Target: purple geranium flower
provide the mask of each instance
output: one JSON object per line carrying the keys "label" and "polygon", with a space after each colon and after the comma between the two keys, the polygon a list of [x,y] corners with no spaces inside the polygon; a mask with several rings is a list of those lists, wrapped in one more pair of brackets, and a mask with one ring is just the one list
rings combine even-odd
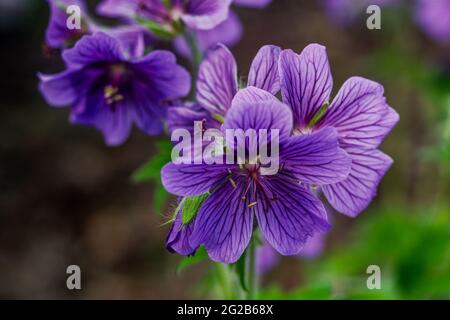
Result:
{"label": "purple geranium flower", "polygon": [[[223,44],[218,44],[209,50],[205,59],[200,66],[197,82],[197,99],[198,103],[194,105],[191,104],[183,107],[174,107],[169,110],[168,121],[170,128],[179,128],[181,124],[186,124],[186,128],[192,128],[194,120],[205,121],[206,128],[220,128],[221,122],[217,119],[225,118],[228,110],[231,106],[231,102],[238,91],[238,81],[237,64],[233,55]],[[251,65],[247,85],[257,87],[275,95],[280,89],[278,70],[278,60],[281,50],[278,46],[266,45],[259,50]]]}
{"label": "purple geranium flower", "polygon": [[[50,7],[50,17],[48,26],[46,32],[46,41],[48,45],[53,48],[63,48],[73,43],[86,34],[90,33],[95,26],[92,23],[87,13],[85,2],[82,0],[47,0]],[[69,16],[65,10],[71,5],[75,5],[79,7],[81,11],[81,29],[77,30],[78,29],[70,30],[67,26],[67,20]]]}
{"label": "purple geranium flower", "polygon": [[108,145],[117,145],[123,143],[128,136],[133,122],[142,130],[148,134],[154,135],[161,133],[163,126],[161,120],[166,115],[165,101],[182,97],[188,93],[190,88],[190,77],[187,71],[176,63],[175,55],[167,51],[154,51],[142,58],[134,59],[125,53],[120,41],[104,33],[99,32],[91,36],[85,36],[78,42],[74,48],[64,51],[63,56],[68,70],[55,75],[40,75],[40,91],[50,105],[59,107],[71,105],[71,120],[75,123],[90,125],[94,126],[103,132]]}
{"label": "purple geranium flower", "polygon": [[[289,108],[268,92],[251,86],[240,91],[234,98],[222,128],[229,129],[279,130],[280,158],[281,169],[274,175],[262,175],[260,165],[217,164],[207,165],[208,161],[201,164],[168,164],[162,170],[162,183],[168,191],[179,196],[193,196],[210,192],[189,230],[184,233],[191,249],[203,244],[212,260],[227,263],[234,263],[240,257],[250,241],[255,216],[266,241],[279,252],[284,255],[295,255],[300,251],[308,238],[329,228],[323,203],[304,185],[337,183],[347,177],[351,163],[350,158],[338,145],[336,129],[325,128],[311,134],[291,137],[293,117]],[[189,226],[182,225],[175,229],[178,234]],[[174,234],[168,238],[176,237],[183,236]]]}
{"label": "purple geranium flower", "polygon": [[299,56],[291,50],[286,50],[281,53],[279,68],[283,101],[292,108],[294,116],[294,132],[299,135],[321,129],[325,127],[333,127],[337,130],[340,146],[352,157],[352,169],[347,179],[338,183],[321,185],[322,190],[327,199],[335,209],[347,215],[354,217],[367,207],[375,195],[379,182],[394,161],[377,149],[383,140],[399,120],[399,116],[386,102],[383,87],[378,83],[359,77],[353,77],[346,81],[322,116],[318,119],[317,115],[329,101],[332,89],[333,82],[325,47],[314,44],[306,47]]}
{"label": "purple geranium flower", "polygon": [[417,2],[415,8],[415,17],[417,22],[424,30],[427,34],[437,41],[446,43],[450,41],[450,0],[436,0],[432,1],[428,0],[416,0]]}
{"label": "purple geranium flower", "polygon": [[215,27],[226,19],[228,15],[230,5],[233,0],[172,0],[168,1],[158,0],[105,0],[98,6],[98,12],[103,15],[114,17],[122,17],[132,19],[138,17],[151,20],[159,24],[168,31],[174,31],[174,23],[181,21],[186,24],[189,28],[203,30],[211,29]]}

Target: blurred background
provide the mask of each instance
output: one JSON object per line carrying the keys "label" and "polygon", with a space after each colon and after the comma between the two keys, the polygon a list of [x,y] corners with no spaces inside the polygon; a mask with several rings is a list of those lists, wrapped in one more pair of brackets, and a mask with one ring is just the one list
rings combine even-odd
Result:
{"label": "blurred background", "polygon": [[[168,226],[164,224],[173,209],[173,199],[164,194],[156,180],[140,183],[139,175],[132,180],[133,173],[156,154],[163,138],[149,138],[136,130],[123,146],[112,148],[105,146],[101,134],[92,128],[70,125],[68,121],[69,109],[50,109],[38,92],[37,72],[54,73],[64,69],[58,53],[50,54],[43,46],[49,12],[46,1],[24,0],[0,0],[1,70],[0,123],[0,298],[25,299],[109,299],[128,298],[151,299],[212,298],[222,297],[213,278],[214,270],[206,260],[191,266],[181,265],[183,258],[165,251],[164,244]],[[261,45],[274,44],[299,51],[314,41],[327,47],[335,84],[334,94],[348,77],[358,75],[383,83],[389,104],[400,114],[401,120],[380,148],[396,161],[381,184],[379,195],[369,208],[354,220],[332,212],[333,230],[325,237],[325,249],[313,258],[286,257],[278,259],[261,273],[262,289],[260,297],[270,299],[325,299],[338,298],[413,299],[450,298],[450,191],[449,187],[450,141],[450,65],[449,42],[435,41],[413,19],[412,1],[382,10],[382,30],[367,30],[365,12],[344,23],[331,14],[320,1],[275,0],[264,10],[235,7],[244,27],[243,39],[232,50],[238,62],[241,73],[244,77],[253,58]],[[66,267],[72,264],[80,265],[82,272],[82,290],[69,291],[66,287]],[[366,268],[374,263],[382,269],[382,290],[368,290]],[[95,8],[96,1],[89,1],[90,8]]]}

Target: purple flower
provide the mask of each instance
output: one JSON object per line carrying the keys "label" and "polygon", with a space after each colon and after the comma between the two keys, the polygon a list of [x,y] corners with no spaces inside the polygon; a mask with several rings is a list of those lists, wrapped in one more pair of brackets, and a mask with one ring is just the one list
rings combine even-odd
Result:
{"label": "purple flower", "polygon": [[197,248],[192,246],[189,240],[193,230],[193,223],[187,224],[186,225],[182,223],[182,212],[180,208],[176,215],[175,220],[171,227],[166,240],[166,247],[169,252],[173,253],[177,253],[181,255],[188,256],[194,254]]}
{"label": "purple flower", "polygon": [[399,116],[386,102],[383,87],[378,83],[359,77],[352,77],[346,81],[324,113],[321,117],[317,117],[318,113],[324,111],[323,106],[327,104],[330,98],[333,82],[325,47],[315,44],[306,47],[299,56],[291,50],[286,50],[281,53],[279,65],[282,97],[284,102],[291,107],[294,115],[294,132],[299,135],[321,129],[325,127],[333,127],[337,130],[340,146],[352,157],[352,169],[346,180],[331,184],[322,184],[321,189],[332,206],[337,210],[349,216],[354,217],[367,207],[375,195],[379,182],[394,161],[377,149],[383,140],[399,120]]}
{"label": "purple flower", "polygon": [[[194,105],[194,110],[192,104],[182,107],[174,107],[169,110],[168,121],[170,128],[179,128],[181,123],[187,126],[184,128],[192,128],[194,120],[205,121],[205,128],[220,128],[221,123],[216,118],[225,118],[228,110],[231,106],[232,101],[238,90],[238,83],[237,64],[233,55],[223,44],[218,44],[209,50],[205,59],[200,66],[197,82],[197,99],[198,103]],[[275,46],[268,45],[262,47],[258,52],[251,65],[247,85],[257,87],[275,95],[280,89],[278,70],[278,59],[281,49]]]}
{"label": "purple flower", "polygon": [[[47,0],[50,7],[50,17],[48,26],[46,32],[46,41],[49,46],[53,48],[63,48],[74,42],[84,35],[91,32],[91,30],[94,26],[88,17],[85,4],[83,0]],[[66,11],[69,6],[74,5],[79,7],[81,11],[81,29],[76,29],[70,30],[67,26],[67,21],[69,17]]]}
{"label": "purple flower", "polygon": [[[264,243],[256,249],[256,271],[258,275],[263,275],[271,270],[279,263],[280,257],[276,250],[274,250],[271,246],[266,243]],[[313,238],[309,238],[307,242],[308,243]]]}
{"label": "purple flower", "polygon": [[146,133],[152,135],[160,134],[163,128],[161,120],[166,115],[165,101],[182,97],[188,93],[190,88],[190,77],[185,69],[176,64],[175,56],[171,53],[166,51],[154,51],[142,58],[134,59],[126,55],[120,41],[102,32],[89,36],[84,36],[74,48],[63,51],[63,58],[67,66],[66,71],[55,75],[40,75],[40,91],[50,105],[58,107],[71,106],[71,121],[76,123],[94,126],[103,133],[107,144],[116,145],[123,143],[128,136],[133,122]]}
{"label": "purple flower", "polygon": [[[258,274],[262,275],[268,272],[272,269],[276,267],[280,260],[280,257],[276,250],[266,243],[264,243],[259,247],[257,248],[256,269]],[[324,250],[325,242],[325,233],[317,233],[307,240],[304,246],[297,256],[300,259],[314,259],[320,256]]]}
{"label": "purple flower", "polygon": [[[241,38],[243,28],[238,16],[231,9],[226,20],[211,30],[196,30],[196,34],[199,47],[202,52],[206,52],[210,48],[218,43],[222,43],[229,47],[233,46],[238,43]],[[270,4],[272,0],[234,0],[233,4],[240,6],[261,9]],[[184,37],[177,37],[174,42],[177,52],[186,57],[191,58],[191,53],[189,47]]]}
{"label": "purple flower", "polygon": [[442,42],[446,42],[450,41],[450,1],[446,0],[438,0],[432,1],[420,0],[416,0],[415,11],[414,15],[417,22],[424,30],[427,34],[437,41]]}
{"label": "purple flower", "polygon": [[168,164],[162,170],[162,183],[168,191],[179,196],[190,196],[210,193],[197,214],[188,241],[192,249],[203,244],[212,260],[227,263],[234,263],[239,258],[247,246],[251,237],[255,215],[266,241],[279,252],[284,255],[297,255],[307,240],[317,232],[327,231],[329,227],[324,205],[304,184],[326,184],[338,182],[346,178],[351,164],[348,155],[338,146],[336,129],[325,128],[311,134],[291,137],[293,118],[290,109],[271,94],[254,86],[240,91],[234,98],[223,125],[223,130],[231,129],[256,130],[265,129],[269,132],[273,129],[279,130],[280,160],[281,168],[275,175],[262,175],[260,165],[217,164],[207,165],[207,160],[202,164]]}
{"label": "purple flower", "polygon": [[103,15],[114,17],[122,17],[132,19],[138,17],[151,20],[166,28],[167,31],[173,31],[174,23],[178,23],[180,20],[192,29],[207,30],[215,27],[226,19],[228,15],[230,5],[232,0],[172,0],[168,1],[160,0],[105,0],[98,6],[98,12]]}

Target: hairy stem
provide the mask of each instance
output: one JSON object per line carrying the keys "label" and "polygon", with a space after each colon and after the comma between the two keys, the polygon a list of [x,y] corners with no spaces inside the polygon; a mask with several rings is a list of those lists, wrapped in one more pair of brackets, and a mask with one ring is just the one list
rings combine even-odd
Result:
{"label": "hairy stem", "polygon": [[216,268],[217,278],[219,282],[222,291],[222,295],[223,299],[228,300],[229,300],[233,299],[233,295],[231,283],[231,276],[229,266],[225,264],[221,263],[217,263],[215,264]]}
{"label": "hairy stem", "polygon": [[258,288],[256,268],[256,254],[257,242],[255,238],[253,238],[250,243],[248,249],[247,256],[248,254],[247,280],[248,286],[248,299],[251,300],[255,300],[257,297],[257,292]]}
{"label": "hairy stem", "polygon": [[184,32],[184,37],[190,49],[192,62],[192,80],[193,82],[191,94],[192,97],[195,98],[196,88],[196,82],[200,65],[203,59],[203,55],[201,51],[199,46],[197,37],[195,33],[189,30],[186,30],[185,34]]}

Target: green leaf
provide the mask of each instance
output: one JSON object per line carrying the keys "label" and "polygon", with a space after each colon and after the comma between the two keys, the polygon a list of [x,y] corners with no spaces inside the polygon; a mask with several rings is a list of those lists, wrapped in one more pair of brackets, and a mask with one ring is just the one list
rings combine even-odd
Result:
{"label": "green leaf", "polygon": [[327,102],[326,104],[324,104],[314,116],[310,122],[309,125],[309,127],[313,127],[323,116],[328,109],[329,105]]}
{"label": "green leaf", "polygon": [[154,206],[154,210],[159,213],[162,212],[163,206],[167,202],[169,195],[162,185],[160,177],[160,172],[163,166],[171,161],[171,150],[172,146],[169,141],[164,140],[156,141],[156,147],[157,151],[155,155],[146,163],[139,168],[132,174],[131,179],[133,183],[137,183],[152,182],[155,184],[154,196],[153,200]]}
{"label": "green leaf", "polygon": [[182,222],[184,225],[188,224],[194,219],[203,203],[209,195],[209,193],[207,193],[202,195],[190,197],[185,197],[184,202],[182,210]]}
{"label": "green leaf", "polygon": [[194,255],[183,258],[183,260],[178,264],[177,269],[177,273],[180,274],[183,270],[187,268],[195,265],[205,260],[207,260],[208,256],[206,249],[202,246],[200,247],[199,247]]}
{"label": "green leaf", "polygon": [[172,146],[169,141],[162,140],[155,143],[157,151],[155,155],[146,163],[136,170],[133,174],[131,178],[134,183],[139,183],[151,181],[156,181],[160,182],[160,172],[163,166],[171,161],[171,152]]}
{"label": "green leaf", "polygon": [[245,292],[248,292],[248,288],[246,280],[246,256],[244,253],[235,264],[236,271],[239,281],[239,283],[242,288]]}
{"label": "green leaf", "polygon": [[170,27],[163,25],[160,24],[154,21],[150,20],[140,17],[136,17],[135,20],[138,24],[144,27],[150,31],[153,34],[158,37],[163,39],[168,40],[172,39],[176,34]]}

